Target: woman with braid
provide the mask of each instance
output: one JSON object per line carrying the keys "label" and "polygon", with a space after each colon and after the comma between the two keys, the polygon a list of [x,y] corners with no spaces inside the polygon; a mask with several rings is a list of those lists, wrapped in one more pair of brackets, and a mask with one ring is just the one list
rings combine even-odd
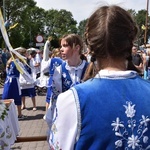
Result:
{"label": "woman with braid", "polygon": [[86,80],[84,83],[76,85],[65,92],[59,95],[56,104],[57,112],[54,113],[50,127],[49,145],[51,149],[74,150],[113,150],[117,149],[122,150],[137,150],[141,149],[145,150],[150,148],[150,107],[149,109],[150,101],[150,82],[146,81],[139,76],[139,71],[134,66],[132,62],[132,54],[131,50],[138,31],[137,27],[130,14],[122,8],[116,5],[111,5],[109,6],[100,6],[89,18],[86,26],[85,35],[85,40],[91,52],[91,63],[86,73],[84,80]]}

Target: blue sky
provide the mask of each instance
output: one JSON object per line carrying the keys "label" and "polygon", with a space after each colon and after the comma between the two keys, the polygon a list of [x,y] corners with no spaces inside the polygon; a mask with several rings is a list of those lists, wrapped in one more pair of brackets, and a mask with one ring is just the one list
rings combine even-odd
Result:
{"label": "blue sky", "polygon": [[66,10],[71,12],[73,16],[73,17],[78,23],[82,20],[88,18],[90,15],[98,6],[106,3],[111,4],[117,4],[126,9],[133,9],[137,11],[142,9],[146,9],[147,1],[148,0],[102,0],[104,1],[98,0],[64,0],[35,0],[33,1],[37,2],[37,6],[46,9],[44,10],[55,9],[59,10],[62,9],[66,9]]}

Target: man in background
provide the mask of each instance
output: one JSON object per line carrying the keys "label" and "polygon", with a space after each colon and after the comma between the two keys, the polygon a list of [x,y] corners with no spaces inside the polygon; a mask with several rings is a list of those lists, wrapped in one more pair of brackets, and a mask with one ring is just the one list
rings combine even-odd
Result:
{"label": "man in background", "polygon": [[2,52],[2,62],[4,66],[5,67],[6,67],[7,59],[7,52],[6,54],[7,49],[5,47]]}
{"label": "man in background", "polygon": [[142,58],[137,52],[137,48],[138,47],[134,46],[132,48],[132,61],[136,68],[140,70],[142,72],[141,76],[143,73],[143,62]]}

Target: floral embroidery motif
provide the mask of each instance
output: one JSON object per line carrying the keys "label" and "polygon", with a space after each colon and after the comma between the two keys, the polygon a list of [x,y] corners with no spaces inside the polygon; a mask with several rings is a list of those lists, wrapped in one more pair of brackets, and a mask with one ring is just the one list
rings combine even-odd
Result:
{"label": "floral embroidery motif", "polygon": [[54,72],[55,68],[59,66],[60,64],[58,62],[54,62],[52,66],[51,71]]}
{"label": "floral embroidery motif", "polygon": [[58,141],[55,146],[55,147],[50,145],[50,150],[61,150],[63,149],[59,148],[58,144],[59,145]]}
{"label": "floral embroidery motif", "polygon": [[68,78],[70,78],[68,74],[67,76],[67,74],[64,70],[62,73],[62,91],[65,91],[69,89],[72,83],[71,79]]}
{"label": "floral embroidery motif", "polygon": [[62,75],[65,79],[67,76],[65,72],[63,72]]}
{"label": "floral embroidery motif", "polygon": [[4,128],[0,125],[0,150],[2,150],[7,149],[9,145],[8,145],[7,141],[6,143],[4,139],[7,138],[5,139],[10,139],[12,136],[12,134],[9,126],[6,127],[6,129]]}
{"label": "floral embroidery motif", "polygon": [[55,133],[56,135],[57,129],[55,124],[53,124],[51,130],[51,135],[50,142],[51,140],[50,149],[53,150],[61,150],[61,148],[59,146],[59,142],[55,141],[54,136]]}
{"label": "floral embroidery motif", "polygon": [[4,120],[7,115],[8,115],[7,112],[8,108],[6,106],[3,101],[0,101],[0,119]]}
{"label": "floral embroidery motif", "polygon": [[8,125],[6,128],[6,138],[8,138],[8,139],[12,137],[12,133],[10,127]]}
{"label": "floral embroidery motif", "polygon": [[[56,100],[58,96],[60,93],[59,89],[58,91],[57,88],[54,86],[50,87],[52,88],[52,100]],[[55,83],[54,82],[54,84],[55,84]]]}
{"label": "floral embroidery motif", "polygon": [[57,98],[60,93],[61,92],[57,90],[56,87],[52,87],[52,97],[51,102],[51,106],[50,110],[51,108],[51,113],[53,117],[51,129],[50,134],[51,135],[50,138],[50,143],[51,141],[50,148],[52,150],[61,150],[59,147],[59,143],[57,142],[55,142],[54,136],[57,132],[57,128],[55,124],[55,121],[58,115],[56,104],[56,102]]}
{"label": "floral embroidery motif", "polygon": [[57,129],[55,124],[53,124],[51,129],[55,135],[56,131],[57,133]]}
{"label": "floral embroidery motif", "polygon": [[132,102],[126,102],[127,105],[124,105],[125,109],[125,113],[128,119],[127,124],[127,125],[122,121],[121,121],[119,117],[117,117],[115,122],[114,120],[111,125],[112,127],[113,125],[113,130],[115,131],[115,135],[120,139],[115,142],[116,148],[121,148],[126,142],[127,146],[126,145],[125,150],[131,149],[146,150],[150,149],[150,145],[147,144],[149,144],[148,139],[149,141],[149,137],[144,134],[148,131],[148,125],[150,121],[150,118],[147,116],[142,115],[142,118],[138,121],[134,119],[135,113],[136,113],[135,106],[136,105],[132,105]]}

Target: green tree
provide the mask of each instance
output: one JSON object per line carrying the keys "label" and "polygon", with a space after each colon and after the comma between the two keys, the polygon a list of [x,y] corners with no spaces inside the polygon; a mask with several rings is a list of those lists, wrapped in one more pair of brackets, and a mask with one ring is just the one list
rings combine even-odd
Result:
{"label": "green tree", "polygon": [[35,36],[38,34],[44,34],[44,25],[43,23],[45,19],[45,10],[38,7],[36,7],[36,2],[35,2],[32,0],[25,0],[27,1],[21,0],[14,0],[8,1],[10,0],[5,0],[5,10],[6,20],[10,19],[11,21],[11,25],[9,26],[16,24],[14,23],[18,23],[18,25],[14,28],[8,31],[9,38],[11,43],[14,48],[19,46],[28,47],[30,42],[33,42],[35,47]]}
{"label": "green tree", "polygon": [[85,20],[80,21],[78,28],[78,34],[83,38],[84,38],[84,34],[87,21],[87,19]]}
{"label": "green tree", "polygon": [[140,30],[141,28],[142,27],[140,26],[145,25],[146,15],[146,10],[142,10],[138,11],[138,12],[135,17],[135,19],[139,27]]}
{"label": "green tree", "polygon": [[[35,42],[36,44],[35,37],[39,34],[40,34],[47,39],[47,37],[52,36],[53,38],[52,42],[53,44],[58,46],[59,39],[62,35],[70,33],[77,33],[77,29],[76,24],[77,26],[77,21],[74,20],[73,17],[72,13],[63,9],[60,10],[60,11],[52,9],[52,10],[45,11],[45,10],[36,6],[36,2],[33,0],[25,0],[27,1],[21,0],[5,0],[5,8],[6,20],[11,19],[11,25],[13,25],[18,22],[18,25],[14,28],[8,31],[10,42],[14,48],[17,47],[22,46],[28,48],[30,43],[30,46],[34,46],[35,48]],[[3,44],[2,40],[0,44],[1,45]],[[0,40],[2,39],[1,37]]]}
{"label": "green tree", "polygon": [[[34,7],[29,8],[24,14],[22,17],[22,30],[23,30],[22,32],[24,45],[34,46],[35,47],[36,42],[35,40],[37,35],[39,34],[44,36],[45,32],[44,34],[45,18],[45,13],[44,9],[34,6]],[[27,19],[24,19],[25,18]]]}
{"label": "green tree", "polygon": [[77,21],[74,20],[71,12],[67,11],[63,9],[62,8],[59,12],[59,10],[51,9],[46,12],[46,21],[45,19],[46,25],[45,32],[47,36],[52,36],[58,38],[62,37],[62,35],[70,33],[77,33],[77,29],[76,27]]}
{"label": "green tree", "polygon": [[145,31],[141,28],[143,24],[144,25],[145,25],[146,15],[146,10],[143,9],[143,10],[138,11],[135,17],[135,19],[139,29],[139,32],[137,40],[137,44],[139,45],[143,45],[144,43],[144,35]]}
{"label": "green tree", "polygon": [[128,11],[133,17],[135,20],[136,12],[136,11],[132,9],[129,9]]}
{"label": "green tree", "polygon": [[[138,37],[137,35],[137,39],[136,42],[135,40],[136,44],[140,45],[144,44],[144,36],[145,30],[142,29],[142,25],[146,26],[145,25],[146,19],[146,10],[145,9],[139,10],[136,14],[135,10],[129,9],[128,11],[133,17],[138,26],[139,30]],[[149,33],[149,30],[148,31]]]}

